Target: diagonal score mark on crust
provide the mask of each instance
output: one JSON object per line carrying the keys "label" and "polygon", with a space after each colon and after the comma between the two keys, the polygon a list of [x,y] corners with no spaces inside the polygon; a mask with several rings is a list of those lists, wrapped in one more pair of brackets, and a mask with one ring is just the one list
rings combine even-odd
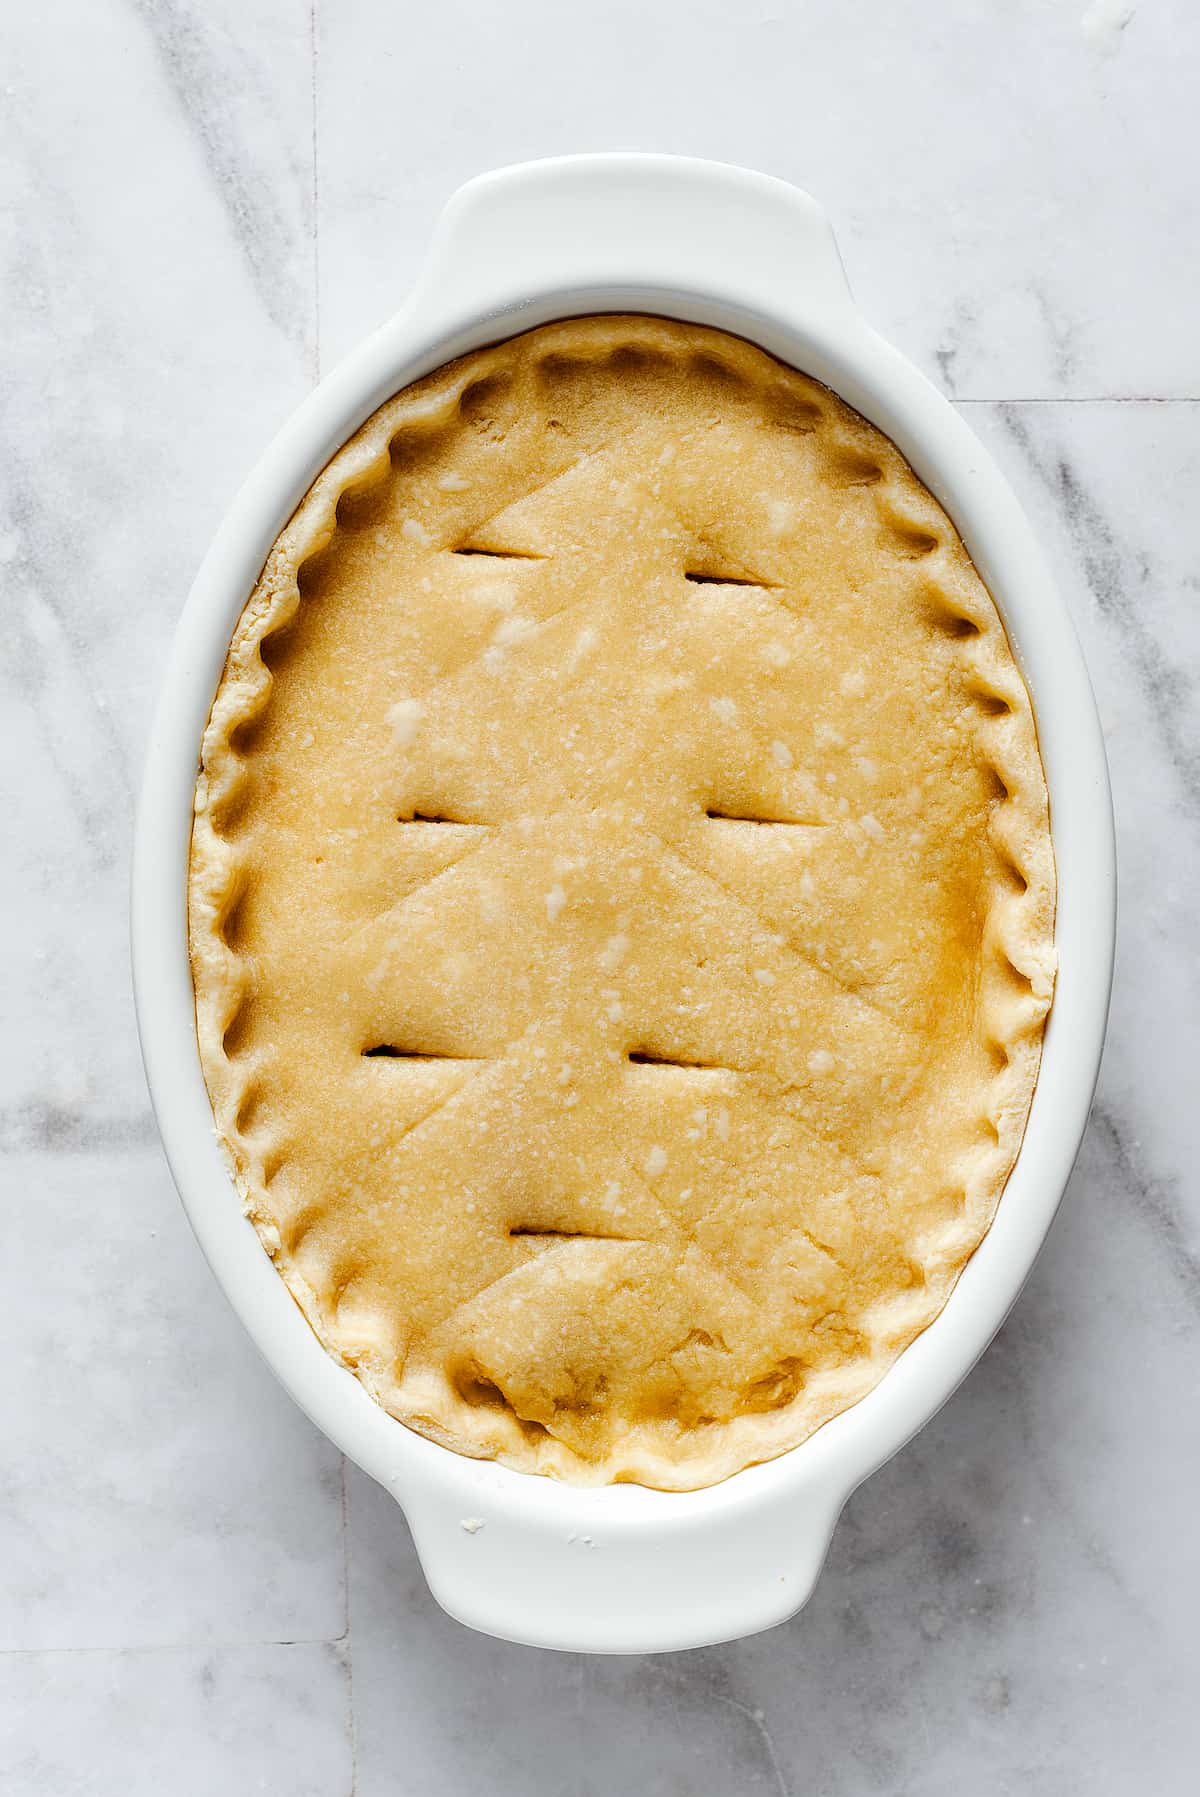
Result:
{"label": "diagonal score mark on crust", "polygon": [[767,1100],[773,1114],[788,1121],[811,1140],[846,1166],[852,1174],[878,1187],[880,1180],[879,1171],[871,1166],[857,1153],[842,1142],[825,1135],[816,1124],[778,1101],[803,1088],[780,1081],[780,1090],[774,1097]]}
{"label": "diagonal score mark on crust", "polygon": [[[684,1241],[695,1250],[717,1279],[729,1285],[760,1315],[771,1317],[762,1302],[751,1293],[728,1271],[720,1267],[691,1230],[669,1207],[647,1183],[637,1169],[622,1156],[617,1162],[620,1167],[651,1201],[662,1215],[669,1233],[668,1238],[660,1243],[648,1243],[639,1238],[594,1237],[589,1234],[584,1239],[619,1248],[643,1246],[671,1246],[671,1239]],[[444,1330],[458,1316],[486,1295],[526,1272],[532,1263],[523,1260],[517,1267],[506,1270],[437,1317],[411,1339],[409,1353],[418,1348],[432,1335]],[[567,1237],[568,1241],[581,1238]]]}
{"label": "diagonal score mark on crust", "polygon": [[[602,451],[580,457],[545,481],[516,496],[471,531],[472,536],[513,506],[536,496],[579,470],[586,461],[606,458],[623,443],[637,434],[638,426],[607,441]],[[603,602],[595,592],[588,591],[536,619],[528,637],[508,646],[509,650],[536,645],[546,626],[570,614],[584,605],[590,605],[599,612],[603,609]],[[457,680],[483,663],[491,645],[485,645],[453,667],[447,669],[427,685],[417,687],[414,696],[426,699],[445,685]],[[502,559],[538,560],[549,565],[555,558],[549,555],[503,554]],[[649,501],[657,504],[638,482],[629,482]],[[469,551],[470,554],[496,552]]]}
{"label": "diagonal score mark on crust", "polygon": [[[756,1069],[734,1068],[723,1062],[720,1067],[697,1069],[700,1073],[725,1071],[734,1076],[766,1077],[774,1081],[778,1089],[774,1097],[766,1099],[775,1114],[790,1121],[813,1141],[837,1154],[858,1176],[876,1180],[879,1174],[844,1145],[834,1142],[813,1124],[778,1101],[796,1088],[778,1068]],[[674,858],[695,877],[714,886],[723,896],[748,913],[774,943],[780,934],[770,926],[748,899],[730,889],[723,881],[692,862],[679,846],[648,830],[647,836],[658,844],[669,859]],[[836,975],[813,961],[794,945],[785,943],[784,950],[800,965],[830,983],[847,1002],[861,1004],[890,1026],[912,1036],[913,1032],[867,995],[846,986]],[[492,834],[498,834],[504,826],[488,826],[489,838],[467,850],[466,854],[397,900],[395,904],[375,918],[364,920],[346,941],[350,946],[369,930],[376,928],[403,911],[411,898],[426,893],[442,879],[448,879],[468,857],[487,845]],[[480,1066],[466,1083],[405,1131],[404,1140],[432,1118],[485,1070]],[[507,1059],[507,1050],[493,1060],[498,1064]],[[560,814],[551,812],[544,815],[551,818]]]}
{"label": "diagonal score mark on crust", "polygon": [[404,1130],[398,1141],[407,1146],[413,1134],[422,1129],[442,1111],[485,1078],[498,1084],[504,1079],[507,1070],[512,1064],[513,1053],[523,1038],[518,1036],[496,1054],[478,1058],[474,1071],[456,1087],[454,1091],[439,1101],[427,1112]]}
{"label": "diagonal score mark on crust", "polygon": [[[733,1066],[729,1063],[694,1063],[642,1055],[635,1053],[626,1058],[634,1063],[652,1067],[676,1069],[685,1073],[725,1075],[755,1082],[758,1097],[768,1108],[772,1117],[795,1127],[812,1141],[844,1162],[849,1173],[873,1182],[878,1180],[878,1172],[842,1143],[825,1136],[818,1127],[780,1101],[790,1094],[804,1089],[789,1082],[774,1069],[752,1069]],[[763,1090],[763,1082],[773,1082],[775,1091]],[[814,1239],[813,1244],[824,1252],[830,1252]]]}
{"label": "diagonal score mark on crust", "polygon": [[[527,1258],[489,1280],[468,1296],[456,1302],[447,1310],[436,1317],[425,1327],[415,1332],[409,1340],[405,1361],[431,1337],[446,1329],[459,1316],[486,1296],[523,1276],[542,1259],[544,1255],[534,1255],[532,1259]],[[602,1252],[606,1249],[622,1250],[650,1245],[639,1238],[588,1236],[582,1238],[566,1237],[563,1246],[576,1239],[584,1239],[599,1246]],[[546,1253],[555,1254],[558,1250],[551,1248]]]}
{"label": "diagonal score mark on crust", "polygon": [[817,1252],[837,1266],[843,1275],[849,1280],[852,1276],[851,1271],[834,1251],[821,1241],[808,1229],[801,1225],[797,1225],[799,1232]]}
{"label": "diagonal score mark on crust", "polygon": [[[693,1229],[673,1211],[624,1152],[618,1151],[615,1168],[646,1196],[662,1217],[669,1233],[660,1246],[670,1246],[670,1238],[684,1241],[694,1248],[717,1278],[725,1281],[765,1317],[769,1315],[760,1301],[729,1271],[720,1267],[696,1236]],[[488,1072],[498,1080],[502,1079],[514,1043],[501,1054],[492,1059],[488,1067],[482,1067],[451,1094],[404,1132],[400,1140],[407,1144],[414,1134]],[[441,1329],[459,1312],[518,1272],[523,1272],[528,1263],[524,1261],[520,1267],[506,1271],[432,1321],[411,1340],[410,1348],[416,1348],[432,1334]],[[589,1234],[586,1239],[608,1240],[628,1245],[651,1245],[631,1237],[593,1237]]]}
{"label": "diagonal score mark on crust", "polygon": [[[831,970],[824,967],[789,939],[784,938],[781,946],[784,952],[837,989],[844,999],[864,1006],[889,1024],[911,1038],[916,1035],[911,1026],[896,1018],[873,997],[851,986]],[[756,924],[777,944],[780,939],[780,931],[766,920],[751,901],[708,870],[692,861],[679,841],[648,832],[659,844],[667,856],[676,860],[697,878],[708,882],[753,918]]]}
{"label": "diagonal score mark on crust", "polygon": [[477,1081],[485,1073],[487,1061],[481,1059],[472,1072],[450,1093],[436,1101],[431,1108],[407,1126],[397,1139],[397,1143],[407,1143],[414,1133],[421,1129]]}
{"label": "diagonal score mark on crust", "polygon": [[343,936],[339,946],[342,951],[353,950],[369,932],[378,930],[390,919],[396,916],[410,900],[424,893],[457,870],[462,864],[486,846],[496,826],[480,826],[489,832],[485,838],[464,848],[463,853],[416,884],[383,910],[362,920]]}
{"label": "diagonal score mark on crust", "polygon": [[589,450],[583,450],[543,479],[512,493],[498,506],[466,528],[462,547],[448,552],[469,555],[492,555],[504,559],[553,560],[553,555],[542,551],[476,548],[473,541],[506,513],[534,499],[574,475],[589,462],[599,463],[608,459],[645,430],[639,422],[606,438],[602,446]]}
{"label": "diagonal score mark on crust", "polygon": [[[468,539],[477,535],[506,512],[544,492],[578,472],[587,461],[606,462],[624,444],[636,437],[643,428],[639,425],[610,437],[600,449],[581,455],[547,479],[520,492],[468,530]],[[603,603],[594,592],[587,592],[533,621],[533,627],[527,637],[507,646],[508,652],[537,645],[548,625],[589,604],[601,612]],[[789,614],[795,612],[781,583],[746,578],[721,578],[696,572],[684,574],[688,583],[742,586],[774,596]],[[492,646],[486,644],[424,686],[416,685],[413,696],[426,700],[444,686],[454,682],[483,664]],[[468,545],[448,553],[512,560],[551,562],[556,558],[541,552],[477,549]],[[688,529],[687,521],[635,477],[626,483],[650,505],[662,507],[671,512],[682,529]]]}
{"label": "diagonal score mark on crust", "polygon": [[552,559],[541,552],[480,550],[472,547],[473,540],[508,511],[535,498],[577,471],[587,457],[583,454],[579,454],[543,479],[530,486],[523,486],[482,518],[467,527],[462,547],[449,552],[464,554],[490,554],[517,559]]}
{"label": "diagonal score mark on crust", "polygon": [[[692,1247],[719,1280],[729,1283],[761,1316],[774,1320],[765,1302],[748,1289],[730,1268],[722,1267],[699,1239],[693,1226],[673,1209],[623,1151],[615,1162],[621,1173],[650,1200],[663,1219],[669,1235],[660,1245],[669,1246],[672,1239]],[[878,1178],[846,1148],[829,1142],[820,1132],[789,1111],[769,1101],[771,1112],[788,1121],[844,1161],[859,1177]],[[454,1315],[529,1265],[524,1261],[520,1267],[504,1272],[442,1314],[412,1339],[411,1347],[418,1347],[429,1335],[441,1329]],[[483,1067],[406,1130],[400,1140],[407,1143],[412,1135],[468,1090],[487,1070]],[[851,1275],[841,1260],[800,1225],[801,1232],[816,1250],[835,1264],[846,1278]],[[581,1237],[643,1245],[641,1238],[592,1236],[590,1232],[581,1232]],[[496,1078],[500,1079],[509,1056],[507,1050],[491,1062]],[[546,1235],[559,1233],[554,1231],[538,1231]]]}
{"label": "diagonal score mark on crust", "polygon": [[[539,641],[546,626],[589,604],[599,610],[599,606],[594,594],[586,593],[532,621],[533,627],[526,636],[507,646],[507,652],[520,651],[533,646]],[[443,687],[460,679],[486,663],[485,659],[493,647],[492,643],[486,645],[466,657],[462,661],[439,675],[425,687],[414,683],[413,696],[425,701]]]}
{"label": "diagonal score mark on crust", "polygon": [[421,879],[384,909],[373,916],[363,919],[343,937],[340,947],[353,948],[367,932],[377,929],[388,919],[400,912],[412,899],[427,892],[439,882],[452,874],[466,861],[486,847],[502,826],[474,826],[486,830],[487,836],[464,847],[463,852],[431,874]]}
{"label": "diagonal score mark on crust", "polygon": [[[818,1126],[783,1103],[789,1094],[805,1090],[772,1068],[760,1069],[736,1068],[724,1062],[719,1066],[691,1066],[685,1063],[653,1061],[650,1065],[678,1067],[686,1072],[730,1074],[733,1078],[755,1082],[758,1099],[768,1108],[772,1117],[793,1126],[817,1145],[843,1163],[848,1174],[877,1183],[879,1179],[878,1171],[843,1143],[825,1135]],[[763,1088],[773,1084],[773,1090]]]}
{"label": "diagonal score mark on crust", "polygon": [[720,1279],[727,1282],[744,1297],[749,1304],[764,1315],[769,1315],[760,1299],[747,1290],[731,1272],[720,1267],[698,1238],[692,1225],[678,1215],[650,1184],[644,1174],[622,1153],[619,1157],[619,1164],[632,1180],[651,1200],[667,1220],[672,1233],[693,1247],[713,1273]]}
{"label": "diagonal score mark on crust", "polygon": [[[478,535],[500,516],[574,475],[589,462],[608,463],[622,447],[641,433],[643,426],[636,425],[609,438],[600,449],[584,453],[544,481],[520,493],[469,529],[468,539]],[[685,573],[687,583],[745,587],[776,597],[789,613],[794,612],[781,583],[758,578],[713,576],[697,571]],[[548,625],[589,604],[599,613],[604,609],[603,600],[591,590],[534,620],[530,634],[509,649],[536,645]],[[426,700],[442,686],[455,681],[483,663],[491,645],[485,645],[425,686],[416,688],[416,695]],[[650,491],[639,477],[626,477],[626,485],[648,505],[670,512],[682,530],[689,530],[688,522],[662,498]],[[451,553],[486,556],[491,554],[501,559],[553,561],[554,556],[540,552],[478,549],[468,546]]]}

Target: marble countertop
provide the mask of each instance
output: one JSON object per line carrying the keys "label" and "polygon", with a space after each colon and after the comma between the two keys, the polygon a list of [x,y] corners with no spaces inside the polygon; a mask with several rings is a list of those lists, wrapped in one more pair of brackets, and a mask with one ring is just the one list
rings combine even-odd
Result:
{"label": "marble countertop", "polygon": [[[0,1786],[9,1797],[460,1794],[511,1797],[924,1797],[1195,1792],[1200,1740],[1195,1638],[1200,1599],[1200,1197],[1191,1142],[1200,1067],[1200,345],[1194,181],[1200,15],[1189,0],[807,0],[590,0],[446,0],[427,8],[364,0],[46,0],[0,13],[3,335],[0,339],[3,907],[0,941],[4,1458],[0,1566]],[[600,1661],[513,1648],[467,1633],[434,1608],[397,1507],[320,1438],[259,1363],[199,1258],[157,1146],[136,1050],[125,947],[130,815],[150,709],[182,598],[216,521],[264,440],[335,358],[398,303],[450,188],[478,169],[539,154],[608,146],[680,150],[756,166],[806,185],[830,210],[863,309],[962,406],[1031,511],[1083,636],[1111,748],[1122,870],[1120,949],[1110,1037],[1095,1113],[1058,1224],[1000,1339],[933,1424],[851,1500],[809,1609],[769,1635],[694,1654]]]}

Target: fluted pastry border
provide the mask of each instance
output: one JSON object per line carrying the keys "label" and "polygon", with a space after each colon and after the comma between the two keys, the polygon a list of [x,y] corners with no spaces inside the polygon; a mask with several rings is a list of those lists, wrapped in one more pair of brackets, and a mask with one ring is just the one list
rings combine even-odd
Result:
{"label": "fluted pastry border", "polygon": [[[1021,1144],[1039,1066],[1044,1022],[1053,997],[1055,876],[1046,794],[1030,701],[993,604],[989,603],[955,530],[892,444],[870,426],[871,451],[882,463],[884,476],[865,490],[904,559],[920,560],[922,594],[933,621],[957,636],[956,652],[979,704],[975,730],[982,753],[1004,791],[989,824],[993,845],[1011,876],[992,893],[984,932],[980,1026],[997,1062],[984,1113],[993,1134],[959,1169],[963,1200],[958,1216],[926,1251],[924,1285],[877,1308],[871,1332],[873,1350],[776,1412],[738,1417],[722,1427],[720,1447],[683,1461],[665,1455],[651,1425],[631,1432],[600,1468],[584,1465],[564,1444],[548,1436],[532,1453],[515,1420],[498,1413],[487,1424],[452,1391],[416,1390],[342,1340],[324,1296],[312,1289],[281,1243],[266,1197],[273,1152],[270,1130],[246,1125],[259,1071],[252,1054],[225,1051],[252,975],[224,934],[250,871],[223,822],[234,809],[246,766],[236,738],[269,705],[273,678],[261,654],[263,642],[290,622],[302,602],[299,577],[306,562],[330,545],[342,495],[385,477],[396,438],[440,429],[453,420],[465,389],[505,365],[511,339],[453,362],[384,403],[331,460],[278,538],[235,629],[202,744],[189,873],[189,930],[198,1041],[218,1138],[248,1215],[317,1336],[393,1415],[451,1448],[578,1481],[625,1479],[667,1489],[701,1488],[794,1446],[873,1387],[896,1357],[939,1314],[963,1266],[986,1232]],[[545,354],[601,357],[628,344],[717,356],[751,384],[794,382],[810,401],[831,447],[853,451],[855,414],[818,382],[795,374],[750,343],[701,327],[641,316],[582,318],[539,328]]]}

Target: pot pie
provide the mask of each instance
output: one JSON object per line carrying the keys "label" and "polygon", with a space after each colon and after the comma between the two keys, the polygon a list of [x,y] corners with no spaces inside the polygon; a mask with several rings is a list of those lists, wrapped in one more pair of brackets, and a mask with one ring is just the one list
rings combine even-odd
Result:
{"label": "pot pie", "polygon": [[190,944],[200,1053],[220,1143],[261,1240],[319,1339],[397,1419],[457,1451],[568,1480],[696,1489],[790,1448],[868,1391],[936,1315],[988,1226],[1021,1144],[1054,983],[1054,871],[1045,785],[1029,698],[994,606],[952,525],[891,442],[826,389],[745,342],[706,328],[637,316],[558,322],[451,362],[386,402],[328,465],[278,539],[236,628],[203,742],[190,865]]}

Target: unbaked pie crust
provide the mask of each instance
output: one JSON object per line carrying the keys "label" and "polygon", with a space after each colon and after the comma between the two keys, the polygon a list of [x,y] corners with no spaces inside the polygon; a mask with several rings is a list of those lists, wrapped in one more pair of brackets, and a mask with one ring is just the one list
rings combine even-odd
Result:
{"label": "unbaked pie crust", "polygon": [[393,1415],[454,1450],[574,1481],[698,1488],[791,1447],[867,1392],[939,1310],[990,1221],[1021,1144],[1053,988],[1054,875],[1046,792],[1029,699],[994,606],[950,522],[888,440],[824,388],[744,342],[705,328],[642,317],[592,317],[547,326],[446,365],[384,405],[327,466],[277,541],[235,632],[203,743],[190,868],[190,938],[200,1053],[220,1142],[262,1241],[318,1337]]}

